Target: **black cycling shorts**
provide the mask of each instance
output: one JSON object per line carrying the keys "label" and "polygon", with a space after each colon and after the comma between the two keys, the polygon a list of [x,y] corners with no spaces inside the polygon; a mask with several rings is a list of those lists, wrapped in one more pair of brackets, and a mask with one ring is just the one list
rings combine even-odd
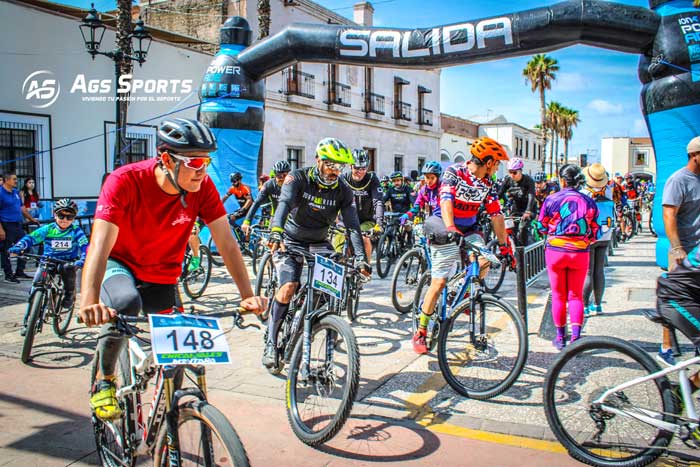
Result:
{"label": "black cycling shorts", "polygon": [[156,313],[170,313],[175,308],[182,312],[182,302],[178,291],[177,284],[158,284],[141,281],[135,278],[130,269],[120,262],[110,258],[107,263],[105,275],[101,286],[100,299],[104,304],[114,309],[120,314],[132,316],[138,316],[141,311],[145,314]]}
{"label": "black cycling shorts", "polygon": [[[278,249],[273,255],[272,260],[277,273],[278,281],[280,287],[288,283],[296,282],[300,282],[304,261],[304,257],[297,254],[294,254],[288,251],[282,252]],[[303,249],[313,254],[316,253],[327,255],[333,253],[332,247],[328,242],[312,243],[297,241],[285,236],[282,241],[287,248],[291,247],[297,249]]]}

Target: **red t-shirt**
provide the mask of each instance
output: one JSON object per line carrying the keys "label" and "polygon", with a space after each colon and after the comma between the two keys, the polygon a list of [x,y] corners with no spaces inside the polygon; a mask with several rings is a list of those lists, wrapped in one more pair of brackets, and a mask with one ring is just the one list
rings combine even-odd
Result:
{"label": "red t-shirt", "polygon": [[186,194],[187,209],[182,206],[179,195],[169,195],[158,186],[155,176],[156,160],[152,159],[126,165],[114,171],[106,180],[97,203],[95,219],[101,219],[119,226],[119,234],[110,256],[126,264],[138,280],[161,284],[175,284],[181,272],[181,263],[194,222],[199,217],[206,223],[211,223],[226,214],[214,184],[208,176],[203,180],[200,191]]}

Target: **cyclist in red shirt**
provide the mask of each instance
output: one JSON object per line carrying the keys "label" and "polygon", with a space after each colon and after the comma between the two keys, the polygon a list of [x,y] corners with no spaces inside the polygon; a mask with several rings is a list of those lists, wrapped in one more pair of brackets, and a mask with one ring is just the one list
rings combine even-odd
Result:
{"label": "cyclist in red shirt", "polygon": [[224,209],[213,182],[205,172],[211,160],[209,153],[216,150],[216,142],[209,128],[197,121],[176,118],[163,121],[157,132],[159,157],[123,166],[113,172],[105,182],[97,204],[89,249],[83,271],[80,316],[87,326],[103,325],[97,347],[99,365],[90,402],[96,416],[104,420],[117,418],[122,414],[115,395],[114,375],[116,363],[126,339],[109,320],[117,314],[137,315],[141,311],[148,313],[168,312],[181,307],[177,284],[185,249],[195,221],[199,217],[206,223],[229,271],[240,292],[244,308],[260,314],[265,308],[265,299],[254,297],[240,250],[231,233]]}

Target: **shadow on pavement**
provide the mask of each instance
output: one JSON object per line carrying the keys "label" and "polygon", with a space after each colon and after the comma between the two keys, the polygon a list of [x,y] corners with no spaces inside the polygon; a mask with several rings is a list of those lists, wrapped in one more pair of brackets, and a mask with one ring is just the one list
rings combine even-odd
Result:
{"label": "shadow on pavement", "polygon": [[372,415],[362,416],[358,415],[349,417],[347,425],[351,425],[348,435],[344,429],[342,436],[337,436],[327,444],[317,448],[320,452],[348,459],[370,462],[398,462],[419,459],[430,455],[438,450],[441,444],[438,437],[418,424],[410,422],[398,423],[394,420],[388,421]]}

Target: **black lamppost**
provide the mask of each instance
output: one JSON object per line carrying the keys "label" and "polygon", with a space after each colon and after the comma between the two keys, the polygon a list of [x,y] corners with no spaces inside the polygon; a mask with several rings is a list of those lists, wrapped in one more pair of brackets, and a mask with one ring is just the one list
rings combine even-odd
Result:
{"label": "black lamppost", "polygon": [[130,55],[117,44],[117,48],[111,51],[103,52],[99,50],[106,28],[92,3],[91,8],[79,27],[87,50],[94,60],[96,55],[103,55],[113,60],[115,64],[116,112],[115,148],[113,165],[116,166],[120,160],[122,149],[125,145],[126,121],[126,102],[122,108],[119,101],[118,84],[122,63],[129,61],[137,61],[140,67],[145,61],[152,41],[150,33],[145,29],[143,21],[139,18],[132,33],[128,35],[134,55]]}

